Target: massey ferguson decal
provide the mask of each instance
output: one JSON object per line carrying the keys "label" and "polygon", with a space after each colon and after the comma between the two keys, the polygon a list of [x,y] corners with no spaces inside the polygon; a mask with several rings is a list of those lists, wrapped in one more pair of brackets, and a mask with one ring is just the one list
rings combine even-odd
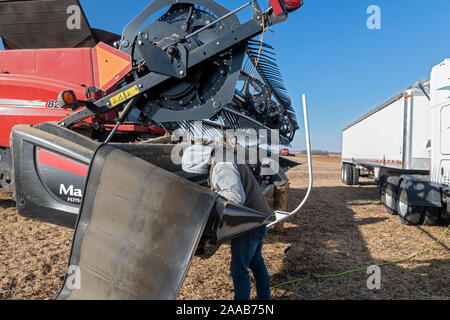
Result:
{"label": "massey ferguson decal", "polygon": [[75,160],[64,157],[42,149],[37,149],[38,167],[42,182],[47,189],[57,198],[71,205],[78,207],[81,203],[85,181],[88,169],[88,165]]}
{"label": "massey ferguson decal", "polygon": [[60,184],[59,195],[59,196],[67,201],[67,202],[72,203],[79,204],[81,203],[82,193],[83,193],[81,189],[78,189],[73,186],[75,185],[71,185],[67,187],[63,184]]}

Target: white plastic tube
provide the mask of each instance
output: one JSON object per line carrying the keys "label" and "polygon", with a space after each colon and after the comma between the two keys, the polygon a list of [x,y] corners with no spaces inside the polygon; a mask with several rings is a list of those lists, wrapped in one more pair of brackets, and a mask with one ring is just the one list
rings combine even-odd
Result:
{"label": "white plastic tube", "polygon": [[277,211],[275,213],[276,217],[276,221],[273,222],[267,225],[270,227],[282,221],[299,212],[309,198],[311,191],[313,187],[313,172],[311,150],[310,133],[309,128],[307,108],[307,103],[306,96],[304,93],[302,97],[303,103],[304,124],[305,128],[305,137],[307,153],[308,163],[309,179],[309,183],[307,192],[303,200],[295,210],[291,212]]}

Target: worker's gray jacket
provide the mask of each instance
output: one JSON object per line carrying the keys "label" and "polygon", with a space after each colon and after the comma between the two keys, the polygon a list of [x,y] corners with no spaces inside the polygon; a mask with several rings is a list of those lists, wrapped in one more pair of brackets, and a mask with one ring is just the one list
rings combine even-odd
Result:
{"label": "worker's gray jacket", "polygon": [[185,150],[182,159],[182,167],[184,171],[196,174],[204,174],[208,172],[209,165],[211,165],[210,176],[210,182],[212,189],[228,200],[245,206],[271,216],[272,211],[267,202],[258,183],[247,165],[224,161],[221,156],[213,157],[213,148],[208,146],[198,145],[192,145]]}
{"label": "worker's gray jacket", "polygon": [[267,202],[257,181],[248,166],[244,164],[239,164],[224,162],[219,162],[212,167],[210,181],[213,189],[226,199],[268,215],[269,216],[273,214],[271,209]]}

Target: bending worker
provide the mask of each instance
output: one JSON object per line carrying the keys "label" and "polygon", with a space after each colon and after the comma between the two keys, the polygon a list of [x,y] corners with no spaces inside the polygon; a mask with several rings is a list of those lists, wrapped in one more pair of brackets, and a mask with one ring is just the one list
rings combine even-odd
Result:
{"label": "bending worker", "polygon": [[[186,149],[183,155],[182,162],[182,167],[185,172],[197,174],[203,174],[210,173],[210,184],[212,189],[228,200],[269,215],[273,214],[264,196],[258,183],[253,175],[248,165],[231,162],[225,162],[213,156],[214,150],[212,147],[200,145],[193,145]],[[270,285],[270,278],[261,253],[263,244],[263,240],[267,232],[267,227],[263,226],[248,232],[241,236],[236,238],[231,241],[231,276],[234,284],[235,300],[250,300],[251,283],[248,269],[252,269],[256,284],[257,296],[259,300],[271,300]]]}

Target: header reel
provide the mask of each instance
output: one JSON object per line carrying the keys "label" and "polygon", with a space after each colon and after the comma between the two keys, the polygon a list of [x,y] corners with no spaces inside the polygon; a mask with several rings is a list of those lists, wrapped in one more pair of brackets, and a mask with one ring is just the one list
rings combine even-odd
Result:
{"label": "header reel", "polygon": [[[125,104],[127,113],[136,107],[141,111],[141,119],[148,119],[161,123],[168,122],[191,121],[210,119],[217,115],[233,100],[237,83],[241,75],[241,69],[247,49],[247,42],[271,25],[284,21],[287,17],[287,9],[277,15],[273,9],[263,12],[257,2],[253,0],[231,12],[212,0],[155,0],[125,28],[121,40],[114,44],[116,48],[129,56],[132,64],[132,71],[118,81],[115,87],[120,89],[96,101],[79,101],[77,105],[86,107],[61,121],[60,126],[69,127],[89,117],[107,112]],[[254,16],[248,21],[241,24],[236,13],[250,6]],[[166,7],[170,7],[167,12],[148,26],[144,27],[145,23],[153,16]],[[276,3],[286,9],[285,3],[280,0],[271,0],[272,7]],[[123,113],[120,118],[127,118]]]}
{"label": "header reel", "polygon": [[[202,119],[209,118],[215,114],[225,104],[229,96],[233,94],[246,48],[241,44],[236,44],[227,50],[207,59],[187,70],[187,59],[188,53],[206,44],[216,41],[225,30],[231,31],[233,26],[239,22],[232,19],[227,19],[185,40],[188,36],[218,19],[212,12],[224,12],[222,8],[216,5],[212,6],[209,11],[191,4],[183,3],[173,5],[166,14],[139,33],[133,56],[137,64],[145,64],[143,68],[148,72],[156,72],[172,77],[172,78],[157,86],[148,93],[148,102],[144,110],[146,115],[158,121],[158,114],[164,113],[161,120],[201,120],[194,114],[198,112],[204,115]],[[200,54],[207,55],[206,51]]]}

